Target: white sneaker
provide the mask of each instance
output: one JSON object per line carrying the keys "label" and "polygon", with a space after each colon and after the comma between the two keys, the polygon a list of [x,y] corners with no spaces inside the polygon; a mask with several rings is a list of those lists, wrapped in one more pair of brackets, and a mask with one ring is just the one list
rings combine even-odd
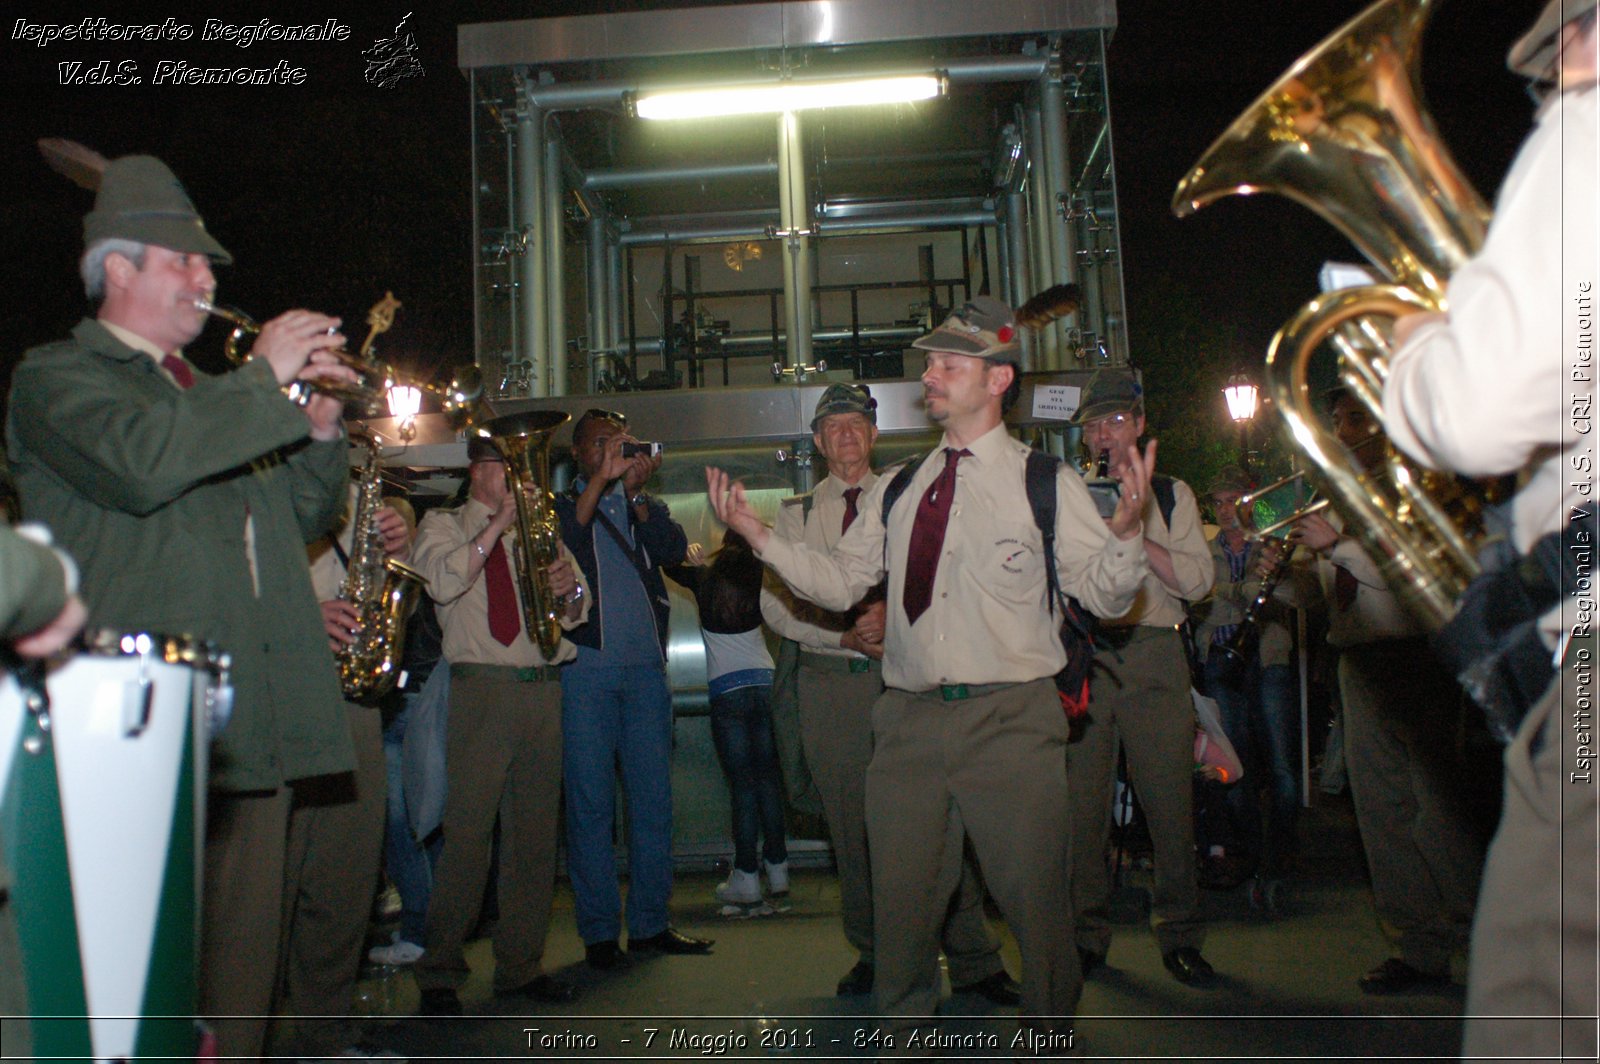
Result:
{"label": "white sneaker", "polygon": [[424,955],[424,948],[418,944],[403,940],[398,940],[389,945],[374,947],[368,953],[369,960],[375,964],[391,966],[399,966],[412,965]]}
{"label": "white sneaker", "polygon": [[745,872],[736,868],[731,870],[727,881],[717,886],[714,892],[717,899],[722,902],[736,904],[758,904],[762,899],[759,876],[758,872]]}
{"label": "white sneaker", "polygon": [[787,860],[777,863],[763,862],[766,870],[769,886],[769,890],[772,895],[787,895],[789,891],[789,869]]}

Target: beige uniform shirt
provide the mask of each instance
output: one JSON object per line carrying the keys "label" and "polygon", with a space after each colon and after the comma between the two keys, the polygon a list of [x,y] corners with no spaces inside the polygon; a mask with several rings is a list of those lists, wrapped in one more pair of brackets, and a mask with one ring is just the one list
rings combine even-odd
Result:
{"label": "beige uniform shirt", "polygon": [[[781,586],[764,587],[761,594],[761,611],[767,626],[782,636],[796,641],[807,652],[854,658],[865,657],[841,646],[841,636],[852,627],[845,614],[828,610],[797,598]],[[825,553],[831,551],[840,539],[845,509],[843,493],[850,485],[831,474],[811,492],[813,501],[810,514],[806,516],[801,496],[783,501],[774,524],[774,535],[805,544],[812,549]],[[869,470],[855,486],[863,490],[857,500],[858,516],[878,476]]]}
{"label": "beige uniform shirt", "polygon": [[1174,502],[1169,528],[1161,513],[1153,490],[1142,512],[1145,539],[1166,548],[1171,554],[1173,567],[1179,586],[1177,592],[1170,588],[1151,570],[1146,573],[1131,607],[1119,614],[1099,614],[1110,627],[1140,624],[1158,627],[1177,627],[1185,618],[1184,601],[1197,602],[1210,592],[1215,579],[1215,569],[1193,491],[1185,482],[1173,480]]}
{"label": "beige uniform shirt", "polygon": [[[882,494],[892,477],[881,477],[863,498],[858,519],[830,554],[788,539],[772,536],[761,555],[795,591],[829,609],[847,609],[884,576],[885,542],[889,559],[884,674],[886,685],[909,691],[929,690],[943,684],[1017,683],[1054,675],[1065,662],[1056,620],[1047,611],[1042,539],[1029,507],[1024,481],[1027,446],[1011,438],[1001,424],[969,446],[973,454],[959,462],[950,518],[928,610],[911,626],[902,604],[910,536],[919,500],[944,467],[942,448],[924,461],[892,511],[888,530],[881,520]],[[1127,611],[1149,567],[1138,540],[1123,542],[1110,535],[1077,473],[1063,465],[1057,481],[1056,553],[1062,588],[1095,614],[1117,616]]]}
{"label": "beige uniform shirt", "polygon": [[[1317,570],[1328,605],[1329,628],[1326,641],[1337,648],[1385,640],[1427,635],[1427,627],[1405,608],[1401,599],[1385,580],[1378,565],[1355,538],[1346,536],[1337,541],[1327,556],[1318,559]],[[1355,596],[1351,604],[1342,609],[1338,604],[1336,567],[1346,568],[1355,580]],[[1324,515],[1335,528],[1342,530],[1345,522],[1338,515],[1330,512]]]}
{"label": "beige uniform shirt", "polygon": [[[576,646],[563,638],[553,659],[546,662],[536,644],[527,637],[520,604],[518,611],[519,636],[507,647],[489,634],[486,581],[481,569],[475,579],[468,580],[469,563],[477,552],[471,541],[489,524],[490,510],[474,498],[458,509],[430,511],[421,521],[413,548],[411,564],[428,579],[428,592],[436,603],[443,634],[443,657],[453,663],[524,667],[564,663],[576,658]],[[579,618],[572,621],[562,618],[562,628],[570,629],[586,622],[591,598],[586,578],[580,569],[576,574],[584,591]],[[501,537],[509,560],[513,558],[514,525]],[[562,543],[561,554],[571,560],[571,554]]]}

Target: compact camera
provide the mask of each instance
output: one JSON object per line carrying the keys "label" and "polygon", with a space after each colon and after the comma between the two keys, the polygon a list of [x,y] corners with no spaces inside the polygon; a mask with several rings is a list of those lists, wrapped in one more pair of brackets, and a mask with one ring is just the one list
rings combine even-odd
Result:
{"label": "compact camera", "polygon": [[623,457],[630,458],[641,455],[652,458],[660,456],[664,453],[664,445],[659,441],[642,442],[624,442],[621,451]]}
{"label": "compact camera", "polygon": [[1096,506],[1097,511],[1102,518],[1110,518],[1115,511],[1121,496],[1121,482],[1107,478],[1093,478],[1084,482]]}

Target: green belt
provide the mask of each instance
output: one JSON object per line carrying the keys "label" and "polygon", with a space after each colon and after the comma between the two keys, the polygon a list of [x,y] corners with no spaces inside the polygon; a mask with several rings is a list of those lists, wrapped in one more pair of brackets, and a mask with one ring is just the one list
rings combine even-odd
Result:
{"label": "green belt", "polygon": [[983,697],[1001,691],[1018,686],[1014,683],[1001,683],[997,684],[947,684],[922,692],[916,692],[918,697],[940,700],[946,702],[961,701]]}
{"label": "green belt", "polygon": [[863,657],[821,654],[812,652],[800,651],[800,663],[806,666],[829,671],[865,674],[871,672],[879,667],[879,663],[869,658]]}
{"label": "green belt", "polygon": [[451,663],[450,667],[452,679],[463,678],[478,678],[525,683],[550,682],[558,682],[560,677],[559,667],[552,666],[513,667],[468,663]]}

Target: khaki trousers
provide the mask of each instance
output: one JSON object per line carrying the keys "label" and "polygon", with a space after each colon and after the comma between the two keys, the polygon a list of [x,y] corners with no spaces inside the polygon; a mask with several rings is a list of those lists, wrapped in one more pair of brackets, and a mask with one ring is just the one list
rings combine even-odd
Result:
{"label": "khaki trousers", "polygon": [[304,1019],[283,1021],[283,1042],[302,1056],[332,1057],[359,1041],[359,1032],[350,1018],[379,873],[386,807],[386,777],[380,711],[375,707],[345,703],[357,760],[355,772],[316,777],[296,782],[290,819],[284,907],[281,996],[275,1012]]}
{"label": "khaki trousers", "polygon": [[498,887],[499,916],[493,938],[495,991],[517,989],[541,974],[541,962],[553,901],[562,774],[561,687],[557,681],[518,682],[517,670],[476,666],[452,670],[446,760],[448,788],[443,817],[443,843],[425,927],[425,953],[414,969],[421,988],[460,988],[469,972],[462,947],[477,920],[489,870],[493,828],[498,815],[501,824]]}
{"label": "khaki trousers", "polygon": [[[824,808],[839,877],[843,928],[848,941],[858,950],[862,962],[875,965],[872,884],[865,810],[866,773],[872,754],[872,706],[883,690],[880,668],[874,661],[866,672],[849,672],[849,658],[802,653],[798,686],[802,746]],[[998,939],[983,916],[983,886],[969,860],[964,861],[960,883],[941,937],[952,983],[957,986],[973,984],[1003,970]]]}
{"label": "khaki trousers", "polygon": [[873,708],[874,753],[866,776],[866,807],[874,891],[877,1011],[892,1032],[928,1021],[936,1013],[940,992],[937,960],[941,930],[961,878],[965,846],[969,842],[989,889],[1022,950],[1022,1014],[1039,1027],[1068,1026],[1081,991],[1081,975],[1072,941],[1068,881],[1070,845],[1066,807],[1065,751],[1068,729],[1051,679],[1023,684],[973,689],[968,699],[944,702],[937,690],[925,695],[886,689]]}
{"label": "khaki trousers", "polygon": [[286,786],[269,792],[209,792],[204,861],[199,1010],[216,1035],[219,1056],[258,1060],[263,1054],[279,959],[288,829],[292,792]]}
{"label": "khaki trousers", "polygon": [[1489,850],[1472,937],[1463,1055],[1471,1058],[1596,1060],[1597,942],[1597,794],[1594,730],[1596,644],[1592,637],[1571,646],[1565,665],[1524,721],[1506,754],[1503,818]]}
{"label": "khaki trousers", "polygon": [[1118,746],[1124,746],[1131,781],[1145,814],[1154,847],[1155,881],[1152,922],[1161,953],[1184,947],[1200,948],[1205,933],[1199,909],[1193,818],[1193,755],[1195,716],[1190,694],[1190,678],[1178,633],[1173,629],[1141,626],[1126,647],[1097,652],[1089,717],[1081,739],[1069,746],[1066,760],[1073,839],[1072,889],[1077,945],[1103,955],[1109,950],[1111,877],[1106,855],[1110,831]]}
{"label": "khaki trousers", "polygon": [[1466,944],[1483,861],[1482,843],[1474,839],[1461,789],[1464,766],[1459,747],[1461,690],[1432,660],[1424,639],[1367,643],[1340,650],[1339,681],[1344,703],[1344,730],[1349,780],[1379,917],[1397,932],[1400,957],[1418,970],[1448,977],[1452,953]]}

